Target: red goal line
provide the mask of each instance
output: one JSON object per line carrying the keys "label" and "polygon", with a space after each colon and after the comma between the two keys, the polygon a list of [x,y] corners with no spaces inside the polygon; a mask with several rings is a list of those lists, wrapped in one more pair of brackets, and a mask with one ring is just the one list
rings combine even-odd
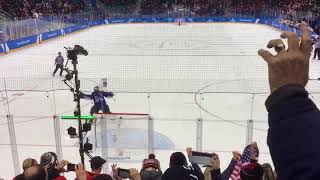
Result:
{"label": "red goal line", "polygon": [[119,113],[94,113],[94,115],[125,115],[140,116],[148,116],[151,114],[141,113],[121,113],[117,112]]}

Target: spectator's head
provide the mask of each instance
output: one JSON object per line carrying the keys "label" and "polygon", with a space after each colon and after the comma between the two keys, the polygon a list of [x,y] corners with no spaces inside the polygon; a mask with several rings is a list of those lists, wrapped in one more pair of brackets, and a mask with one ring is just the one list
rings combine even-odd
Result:
{"label": "spectator's head", "polygon": [[276,177],[270,164],[268,163],[266,163],[262,165],[262,167],[264,171],[263,175],[262,180],[276,180]]}
{"label": "spectator's head", "polygon": [[240,176],[242,180],[262,180],[262,178],[264,171],[261,165],[257,163],[251,163],[242,167],[241,168]]}
{"label": "spectator's head", "polygon": [[105,162],[107,161],[103,159],[99,156],[97,156],[93,157],[90,161],[90,165],[93,172],[97,173],[101,173],[103,164],[107,163]]}
{"label": "spectator's head", "polygon": [[37,160],[30,158],[24,160],[22,166],[24,172],[27,168],[28,168],[38,164]]}
{"label": "spectator's head", "polygon": [[111,176],[106,174],[100,174],[96,176],[92,179],[95,180],[113,180]]}
{"label": "spectator's head", "polygon": [[160,163],[156,158],[154,154],[150,154],[148,158],[143,160],[142,169],[140,173],[141,180],[160,180],[162,175],[162,172],[160,168]]}
{"label": "spectator's head", "polygon": [[24,179],[27,180],[46,180],[48,179],[46,170],[43,166],[39,165],[34,165],[34,166],[27,168],[24,172]]}
{"label": "spectator's head", "polygon": [[180,166],[187,165],[187,161],[185,155],[181,152],[175,152],[171,155],[170,160],[169,168],[170,167]]}
{"label": "spectator's head", "polygon": [[142,170],[159,170],[160,168],[160,163],[156,158],[154,154],[150,154],[148,158],[149,159],[144,159],[142,165]]}
{"label": "spectator's head", "polygon": [[149,154],[148,159],[155,159],[156,158],[154,154],[150,153],[152,154]]}
{"label": "spectator's head", "polygon": [[41,157],[40,160],[40,164],[44,166],[47,169],[53,168],[57,166],[58,162],[57,155],[55,153],[51,152],[46,152],[48,153],[44,153]]}
{"label": "spectator's head", "polygon": [[58,54],[60,57],[62,53],[60,52],[58,52]]}

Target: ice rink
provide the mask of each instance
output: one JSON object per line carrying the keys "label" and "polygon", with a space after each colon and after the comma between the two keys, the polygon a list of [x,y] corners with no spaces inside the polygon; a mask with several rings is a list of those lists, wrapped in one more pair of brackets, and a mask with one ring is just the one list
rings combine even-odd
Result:
{"label": "ice rink", "polygon": [[[202,147],[202,151],[217,152],[220,156],[222,170],[226,167],[232,157],[231,151],[236,150],[242,151],[246,144],[247,134],[247,120],[253,120],[253,140],[258,142],[260,150],[260,163],[272,162],[266,142],[267,130],[267,113],[263,104],[269,94],[266,63],[257,54],[258,49],[265,47],[268,41],[279,37],[281,31],[264,25],[233,23],[195,23],[182,26],[170,24],[128,24],[99,26],[16,51],[0,57],[0,161],[0,178],[9,179],[14,176],[14,172],[7,119],[6,114],[13,115],[20,167],[23,160],[30,157],[38,159],[46,151],[56,151],[53,120],[54,115],[69,115],[73,113],[75,105],[72,94],[59,76],[52,77],[55,57],[60,50],[66,58],[64,48],[78,44],[88,50],[89,56],[79,56],[79,71],[82,91],[91,92],[94,86],[100,84],[102,78],[108,78],[108,90],[115,92],[115,98],[108,101],[112,112],[148,113],[154,119],[155,143],[154,151],[164,170],[168,167],[170,154],[175,151],[182,151],[189,146],[193,148]],[[144,140],[146,124],[140,122],[135,125],[134,121],[127,120],[131,122],[121,132],[124,146],[128,142],[128,149],[136,152],[136,156],[148,156]],[[67,138],[66,131],[70,124],[61,120],[63,158],[77,164],[80,160],[76,140]],[[310,81],[308,87],[316,104],[320,103],[318,94],[320,85],[317,81]],[[318,78],[319,62],[311,59],[310,68],[310,78]],[[197,119],[203,119],[201,145],[197,144]],[[141,167],[141,163],[137,161],[117,163],[122,167]],[[82,100],[83,113],[88,114],[92,103],[86,100]],[[74,173],[67,173],[67,177],[74,177]]]}

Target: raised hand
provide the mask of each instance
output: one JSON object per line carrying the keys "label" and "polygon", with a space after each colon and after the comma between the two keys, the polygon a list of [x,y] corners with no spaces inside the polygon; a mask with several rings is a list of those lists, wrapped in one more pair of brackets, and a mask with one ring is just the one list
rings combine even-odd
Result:
{"label": "raised hand", "polygon": [[291,32],[285,32],[281,34],[281,38],[288,39],[288,48],[286,51],[284,44],[281,39],[271,40],[268,44],[267,48],[275,48],[277,54],[274,56],[268,51],[260,49],[258,53],[268,64],[269,74],[269,81],[271,93],[283,86],[291,84],[298,85],[305,87],[309,79],[309,62],[311,54],[311,48],[312,48],[310,35],[307,23],[303,22],[300,24],[302,33],[301,42],[295,33]]}

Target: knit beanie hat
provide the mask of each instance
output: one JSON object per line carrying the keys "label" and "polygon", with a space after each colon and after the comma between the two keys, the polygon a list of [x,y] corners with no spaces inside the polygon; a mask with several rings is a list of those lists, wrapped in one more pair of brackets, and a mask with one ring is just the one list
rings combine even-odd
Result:
{"label": "knit beanie hat", "polygon": [[40,164],[44,166],[47,170],[48,169],[52,167],[55,167],[57,164],[58,163],[57,156],[55,153],[51,152],[46,152],[48,153],[44,153],[41,157],[40,160]]}
{"label": "knit beanie hat", "polygon": [[145,169],[151,167],[156,169],[160,169],[160,163],[156,158],[154,154],[149,154],[148,159],[144,159],[142,165],[142,169]]}
{"label": "knit beanie hat", "polygon": [[182,152],[175,152],[171,155],[170,160],[169,168],[170,167],[178,166],[187,165],[187,161],[186,158]]}

